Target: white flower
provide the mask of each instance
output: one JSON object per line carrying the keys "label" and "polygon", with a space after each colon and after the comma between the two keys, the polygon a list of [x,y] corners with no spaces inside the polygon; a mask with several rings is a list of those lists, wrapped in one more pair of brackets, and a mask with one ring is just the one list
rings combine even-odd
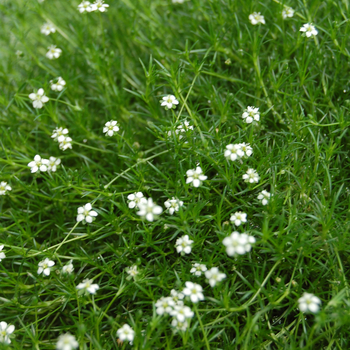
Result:
{"label": "white flower", "polygon": [[51,269],[50,268],[55,265],[55,262],[50,260],[47,257],[46,259],[38,263],[39,269],[38,267],[37,273],[39,274],[43,273],[45,276],[49,276],[51,271]]}
{"label": "white flower", "polygon": [[258,195],[257,199],[260,200],[261,200],[263,205],[267,205],[271,196],[272,195],[268,192],[264,190]]}
{"label": "white flower", "polygon": [[80,283],[75,287],[79,290],[83,291],[83,293],[89,292],[91,294],[95,294],[96,292],[99,288],[98,284],[93,284],[93,279],[84,279],[82,283]]}
{"label": "white flower", "polygon": [[194,187],[198,187],[203,183],[201,182],[207,179],[207,178],[208,177],[202,174],[203,173],[201,167],[197,166],[196,169],[191,169],[186,172],[187,177],[186,182],[187,184],[192,182],[192,183]]}
{"label": "white flower", "polygon": [[188,235],[185,235],[176,240],[176,244],[175,242],[177,252],[182,254],[182,255],[191,253],[191,245],[193,242],[193,240],[190,240]]}
{"label": "white flower", "polygon": [[96,0],[95,3],[94,3],[91,5],[92,11],[96,11],[105,12],[109,6],[108,4],[104,4],[104,1],[102,0]]}
{"label": "white flower", "polygon": [[308,38],[312,36],[316,36],[318,33],[318,32],[315,27],[311,24],[307,23],[308,24],[304,24],[300,29],[301,32],[305,32],[304,33]]}
{"label": "white flower", "polygon": [[173,311],[171,312],[171,316],[175,317],[179,322],[184,322],[187,318],[191,318],[194,316],[194,312],[187,306],[183,305],[175,305]]}
{"label": "white flower", "polygon": [[52,83],[51,85],[51,89],[54,91],[62,91],[66,84],[66,82],[61,78],[63,77],[58,77],[56,83]]}
{"label": "white flower", "polygon": [[236,212],[231,216],[230,221],[235,222],[233,223],[237,226],[241,225],[241,223],[243,223],[247,222],[247,218],[246,220],[247,215],[246,213],[238,212]]}
{"label": "white flower", "polygon": [[64,135],[67,135],[69,131],[67,130],[69,129],[65,128],[63,129],[62,127],[58,128],[58,127],[53,130],[51,138],[55,139],[53,140],[56,141],[61,142],[67,137]]}
{"label": "white flower", "polygon": [[121,341],[125,341],[126,340],[130,342],[133,342],[134,337],[135,333],[133,329],[127,324],[124,324],[121,328],[117,330],[117,335]]}
{"label": "white flower", "polygon": [[240,145],[242,151],[244,152],[244,156],[246,157],[250,157],[252,155],[253,151],[252,146],[251,148],[250,144],[242,143],[238,144]]}
{"label": "white flower", "polygon": [[134,277],[140,272],[137,269],[137,265],[133,265],[125,270],[127,271],[127,272],[130,276]]}
{"label": "white flower", "polygon": [[78,213],[77,218],[77,222],[86,221],[87,223],[91,223],[98,214],[96,211],[92,210],[92,206],[89,202],[82,207],[79,207],[77,210]]}
{"label": "white flower", "polygon": [[284,20],[285,19],[288,17],[293,17],[294,13],[294,11],[291,7],[285,6],[282,12],[282,16]]}
{"label": "white flower", "polygon": [[261,24],[265,24],[265,20],[263,15],[260,14],[260,12],[258,13],[255,12],[249,15],[249,19],[251,23],[251,24],[255,25],[261,23]]}
{"label": "white flower", "polygon": [[190,273],[194,274],[196,276],[201,276],[203,271],[204,272],[207,271],[207,267],[203,264],[196,263],[192,264],[192,270],[191,268]]}
{"label": "white flower", "polygon": [[33,100],[33,108],[37,108],[39,109],[43,107],[43,104],[49,101],[49,99],[48,97],[44,95],[44,89],[40,88],[36,93],[34,92],[28,95],[31,100]]}
{"label": "white flower", "polygon": [[73,272],[74,268],[73,263],[72,265],[72,260],[70,260],[67,264],[62,267],[62,273],[67,274],[71,274]]}
{"label": "white flower", "polygon": [[258,174],[255,169],[249,168],[246,173],[242,176],[245,181],[245,182],[254,183],[258,183],[260,178]]}
{"label": "white flower", "polygon": [[59,58],[61,55],[62,51],[61,49],[56,47],[55,45],[52,45],[48,47],[48,52],[46,53],[46,57],[50,59],[50,60]]}
{"label": "white flower", "polygon": [[8,185],[7,182],[2,181],[0,184],[0,195],[5,195],[7,191],[11,191],[12,190],[11,186]]}
{"label": "white flower", "polygon": [[220,272],[217,267],[214,267],[209,270],[205,272],[205,276],[208,280],[211,287],[214,287],[218,281],[219,282],[226,278],[226,274]]}
{"label": "white flower", "polygon": [[8,336],[14,332],[15,328],[15,326],[13,325],[8,325],[6,322],[2,321],[1,323],[0,321],[0,343],[10,344],[11,342],[10,337]]}
{"label": "white flower", "polygon": [[168,96],[163,97],[161,101],[160,100],[161,106],[165,106],[166,111],[167,110],[170,109],[175,109],[179,102],[175,97],[176,96],[170,95],[166,95]]}
{"label": "white flower", "polygon": [[173,299],[176,304],[178,304],[182,302],[182,300],[184,297],[183,293],[179,292],[174,289],[172,289],[170,293],[170,297]]}
{"label": "white flower", "polygon": [[129,197],[127,197],[129,201],[128,206],[131,209],[136,208],[134,207],[139,208],[139,204],[142,202],[147,202],[147,201],[146,197],[145,199],[142,192],[136,192],[134,193],[127,196]]}
{"label": "white flower", "polygon": [[148,200],[146,201],[141,201],[138,203],[138,207],[140,210],[136,213],[139,215],[143,217],[148,221],[152,222],[156,217],[162,213],[163,209],[159,206],[154,203],[152,198],[148,198]]}
{"label": "white flower", "polygon": [[203,290],[203,288],[198,284],[188,281],[184,283],[186,287],[184,288],[183,293],[184,295],[189,296],[192,302],[195,303],[199,302],[200,300],[204,300],[204,296],[202,292]]}
{"label": "white flower", "polygon": [[228,160],[234,161],[244,156],[244,153],[242,149],[241,148],[241,144],[230,144],[226,146],[226,149],[224,155]]}
{"label": "white flower", "polygon": [[51,157],[49,158],[48,171],[53,171],[54,173],[57,169],[57,166],[61,163],[61,159],[58,159],[54,157]]}
{"label": "white flower", "polygon": [[319,310],[321,304],[321,300],[317,297],[314,295],[310,293],[303,293],[302,297],[298,299],[299,307],[300,311],[304,312],[308,312],[317,313]]}
{"label": "white flower", "polygon": [[86,11],[86,12],[90,12],[92,11],[92,7],[90,2],[88,1],[81,1],[83,2],[79,4],[78,7],[79,12],[82,13]]}
{"label": "white flower", "polygon": [[39,170],[42,172],[44,172],[48,170],[49,162],[50,161],[46,159],[42,159],[40,155],[36,155],[34,158],[34,160],[32,162],[28,163],[28,165],[31,169],[31,173],[35,173],[36,172]]}
{"label": "white flower", "polygon": [[226,247],[226,251],[229,256],[232,256],[236,254],[242,255],[251,250],[251,244],[255,244],[255,238],[245,233],[240,234],[236,231],[234,231],[231,235],[225,238],[224,237],[223,243]]}
{"label": "white flower", "polygon": [[59,148],[64,151],[69,148],[70,149],[72,149],[72,138],[68,136],[66,137],[65,137],[59,141]]}
{"label": "white flower", "polygon": [[163,315],[164,313],[169,314],[173,311],[173,307],[176,305],[172,297],[161,297],[155,304],[156,309],[156,313],[159,315]]}
{"label": "white flower", "polygon": [[79,344],[74,336],[69,333],[67,333],[59,336],[56,345],[56,349],[59,350],[71,350],[79,347]]}
{"label": "white flower", "polygon": [[260,119],[260,115],[259,108],[255,108],[254,106],[248,106],[245,110],[242,115],[243,120],[247,123],[249,124],[253,122],[254,121],[259,121]]}
{"label": "white flower", "polygon": [[176,329],[174,330],[181,331],[186,331],[186,329],[187,329],[189,325],[187,321],[181,322],[174,318],[171,323],[171,325]]}
{"label": "white flower", "polygon": [[[181,135],[184,134],[190,130],[193,131],[194,128],[192,124],[191,126],[189,122],[185,120],[186,121],[181,122],[181,123],[175,130],[175,134],[178,135],[180,140],[185,136]],[[172,131],[168,131],[168,135],[169,137],[172,136]]]}
{"label": "white flower", "polygon": [[177,3],[181,4],[185,2],[185,0],[172,0],[172,3]]}
{"label": "white flower", "polygon": [[103,129],[103,133],[107,134],[104,136],[113,136],[115,132],[119,131],[119,127],[117,125],[117,121],[113,121],[113,120],[106,123],[104,128]]}
{"label": "white flower", "polygon": [[173,215],[174,212],[178,212],[180,207],[184,206],[183,205],[183,201],[181,201],[174,197],[171,198],[173,199],[169,199],[165,202],[164,203],[165,206],[169,212],[170,215]]}
{"label": "white flower", "polygon": [[42,25],[41,29],[41,33],[47,36],[48,35],[52,33],[55,33],[56,31],[55,26],[54,28],[53,24],[49,23],[44,23],[46,24]]}
{"label": "white flower", "polygon": [[1,260],[6,258],[6,256],[4,252],[2,252],[2,251],[4,247],[4,245],[0,245],[0,262],[3,261]]}

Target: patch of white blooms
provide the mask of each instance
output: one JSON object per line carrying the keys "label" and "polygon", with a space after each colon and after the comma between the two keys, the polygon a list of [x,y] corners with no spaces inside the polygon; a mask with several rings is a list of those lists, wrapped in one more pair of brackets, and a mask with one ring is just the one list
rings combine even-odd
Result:
{"label": "patch of white blooms", "polygon": [[78,214],[76,219],[78,223],[79,222],[84,221],[82,222],[92,223],[92,222],[98,214],[96,211],[92,210],[92,206],[91,203],[88,203],[83,206],[84,207],[79,207],[77,210]]}
{"label": "patch of white blooms", "polygon": [[154,203],[152,198],[149,198],[145,201],[140,201],[138,204],[139,211],[136,213],[140,216],[144,218],[148,221],[152,222],[162,213],[163,209],[159,206]]}
{"label": "patch of white blooms", "polygon": [[234,226],[239,226],[243,223],[246,223],[247,221],[247,214],[242,212],[236,212],[231,216],[230,221],[231,221],[236,225]]}
{"label": "patch of white blooms", "polygon": [[56,29],[53,24],[49,23],[44,23],[46,24],[42,25],[41,29],[41,33],[47,36],[51,34],[51,33],[55,33],[56,31]]}
{"label": "patch of white blooms", "polygon": [[286,6],[285,6],[282,12],[282,15],[283,19],[287,19],[289,16],[290,18],[294,16],[294,12],[293,8]]}
{"label": "patch of white blooms", "polygon": [[191,252],[192,247],[191,246],[194,241],[189,239],[189,235],[185,235],[177,239],[175,244],[177,252],[182,254],[181,255],[188,254],[192,253]]}
{"label": "patch of white blooms", "polygon": [[146,202],[147,200],[144,196],[142,192],[136,192],[132,194],[129,194],[127,198],[128,198],[129,202],[128,203],[128,207],[131,209],[135,208],[139,208],[139,204],[142,202]]}
{"label": "patch of white blooms", "polygon": [[163,97],[161,101],[160,100],[161,106],[165,107],[166,110],[171,109],[175,109],[179,102],[175,97],[174,95],[168,95],[164,97]]}
{"label": "patch of white blooms", "polygon": [[223,244],[225,245],[227,254],[230,256],[233,256],[237,254],[242,255],[251,250],[251,245],[255,243],[256,242],[255,238],[245,233],[240,234],[239,232],[235,231],[231,234],[231,235],[225,238],[224,237]]}
{"label": "patch of white blooms", "polygon": [[72,138],[68,136],[69,131],[68,130],[67,128],[58,127],[53,130],[51,138],[55,139],[53,140],[59,143],[59,148],[64,151],[69,148],[70,149],[72,149]]}
{"label": "patch of white blooms", "polygon": [[9,344],[11,343],[10,335],[14,332],[15,328],[15,326],[14,325],[10,325],[3,321],[1,322],[0,323],[0,343]]}
{"label": "patch of white blooms", "polygon": [[0,195],[5,195],[6,193],[7,192],[12,190],[11,186],[8,185],[7,182],[2,181],[0,184]]}
{"label": "patch of white blooms", "polygon": [[265,190],[264,190],[258,195],[257,199],[261,201],[263,205],[267,205],[271,196],[271,194]]}
{"label": "patch of white blooms", "polygon": [[198,263],[194,263],[193,265],[192,263],[192,269],[191,267],[190,273],[191,273],[196,276],[201,276],[203,272],[207,271],[207,269],[206,265]]}
{"label": "patch of white blooms", "polygon": [[56,344],[56,349],[59,350],[71,350],[75,349],[79,347],[79,344],[74,336],[69,333],[67,333],[59,336]]}
{"label": "patch of white blooms", "polygon": [[202,300],[204,300],[203,289],[201,285],[188,281],[184,283],[186,287],[185,287],[182,292],[185,296],[188,296],[193,303],[197,303]]}
{"label": "patch of white blooms", "polygon": [[121,328],[117,330],[117,335],[120,341],[124,342],[125,341],[133,342],[135,334],[134,330],[127,324],[124,324]]}
{"label": "patch of white blooms", "polygon": [[209,283],[211,287],[213,287],[219,282],[226,278],[226,274],[220,272],[218,268],[216,267],[212,267],[211,269],[206,271],[205,273],[205,277],[207,278]]}
{"label": "patch of white blooms", "polygon": [[260,178],[256,170],[249,168],[246,173],[242,177],[245,182],[252,183],[258,183]]}
{"label": "patch of white blooms", "polygon": [[53,80],[50,81],[51,85],[51,90],[56,91],[60,91],[58,92],[62,91],[66,84],[66,82],[61,78],[63,77],[58,77],[56,82],[53,82]]}
{"label": "patch of white blooms", "polygon": [[176,304],[172,297],[162,297],[155,303],[156,311],[156,312],[158,315],[169,314],[173,311],[173,309]]}
{"label": "patch of white blooms", "polygon": [[178,199],[174,197],[171,198],[173,199],[168,199],[168,200],[164,202],[164,204],[168,211],[170,215],[173,215],[174,213],[179,211],[179,208],[183,206],[183,201],[181,201]]}
{"label": "patch of white blooms", "polygon": [[56,45],[52,45],[48,47],[48,52],[46,53],[46,57],[50,59],[50,60],[59,58],[61,56],[62,52],[62,50],[61,49],[56,47]]}
{"label": "patch of white blooms", "polygon": [[78,9],[80,13],[87,12],[93,12],[97,11],[102,12],[106,12],[109,6],[108,4],[105,4],[103,0],[97,0],[92,4],[88,1],[83,1],[78,5]]}
{"label": "patch of white blooms", "polygon": [[244,153],[242,149],[241,148],[240,144],[230,144],[226,146],[226,149],[224,155],[228,160],[234,161],[243,157],[244,155]]}
{"label": "patch of white blooms", "polygon": [[242,115],[243,121],[249,124],[253,122],[254,121],[259,121],[260,119],[260,115],[259,108],[257,108],[253,106],[248,106],[245,110]]}
{"label": "patch of white blooms", "polygon": [[45,103],[49,101],[49,98],[46,96],[43,88],[39,88],[37,92],[32,92],[34,93],[29,94],[29,98],[33,101],[33,108],[41,109]]}
{"label": "patch of white blooms", "polygon": [[55,265],[55,262],[47,258],[46,259],[38,263],[39,268],[38,266],[37,274],[42,274],[46,276],[49,276],[51,271],[51,267]]}
{"label": "patch of white blooms", "polygon": [[195,187],[199,187],[202,183],[204,181],[208,178],[204,175],[202,170],[201,167],[197,166],[196,169],[191,169],[186,172],[187,177],[186,182],[187,184],[192,183],[193,186]]}
{"label": "patch of white blooms", "polygon": [[309,312],[316,313],[319,311],[321,303],[321,300],[313,294],[305,292],[302,296],[302,297],[298,299],[299,307],[300,311],[305,312]]}
{"label": "patch of white blooms", "polygon": [[6,258],[6,257],[5,253],[2,251],[4,247],[4,245],[0,245],[0,262],[3,261],[1,260]]}
{"label": "patch of white blooms", "polygon": [[[182,122],[181,122],[174,131],[175,131],[175,134],[179,136],[179,140],[181,140],[188,131],[193,131],[194,127],[186,120]],[[168,135],[169,137],[172,135],[172,131],[168,131]]]}
{"label": "patch of white blooms", "polygon": [[263,15],[260,14],[260,12],[253,12],[253,13],[248,16],[250,17],[248,17],[252,25],[263,24],[265,24],[265,20]]}
{"label": "patch of white blooms", "polygon": [[306,37],[316,36],[318,33],[318,32],[315,27],[315,26],[309,23],[305,24],[300,28],[300,30]]}
{"label": "patch of white blooms", "polygon": [[104,129],[103,127],[103,133],[105,133],[105,136],[111,136],[115,135],[113,134],[119,131],[119,128],[116,121],[110,120],[112,121],[106,122]]}
{"label": "patch of white blooms", "polygon": [[91,279],[84,279],[83,282],[80,283],[75,287],[83,294],[89,293],[94,295],[99,288],[98,284],[93,284],[93,280]]}
{"label": "patch of white blooms", "polygon": [[42,172],[46,172],[48,169],[49,164],[49,160],[47,159],[42,159],[40,155],[36,155],[34,158],[34,160],[29,163],[28,164],[28,165],[31,169],[31,173]]}

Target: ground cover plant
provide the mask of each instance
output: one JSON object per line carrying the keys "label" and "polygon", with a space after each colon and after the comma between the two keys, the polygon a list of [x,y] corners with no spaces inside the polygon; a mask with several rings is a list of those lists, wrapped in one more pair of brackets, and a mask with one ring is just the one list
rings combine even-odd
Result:
{"label": "ground cover plant", "polygon": [[113,0],[107,1],[3,0],[0,4],[0,108],[1,142],[0,177],[0,347],[6,349],[329,349],[349,349],[350,336],[349,243],[350,222],[349,199],[349,93],[349,4],[347,0],[322,1],[186,0]]}

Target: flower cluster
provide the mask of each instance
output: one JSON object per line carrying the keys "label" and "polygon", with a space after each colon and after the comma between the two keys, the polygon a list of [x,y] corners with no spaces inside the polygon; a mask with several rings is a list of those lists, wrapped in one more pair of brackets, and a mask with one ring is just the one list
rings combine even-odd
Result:
{"label": "flower cluster", "polygon": [[257,123],[260,119],[260,115],[259,108],[257,108],[253,106],[248,106],[245,110],[242,115],[242,117],[245,123],[249,124],[253,122],[253,121],[257,121]]}
{"label": "flower cluster", "polygon": [[59,127],[58,127],[53,130],[51,137],[52,138],[59,144],[59,148],[64,151],[69,148],[70,149],[72,149],[72,138],[68,136],[69,131],[68,130],[67,128]]}
{"label": "flower cluster", "polygon": [[78,5],[78,9],[80,13],[87,12],[93,12],[97,11],[102,12],[108,11],[107,10],[109,6],[108,4],[105,4],[103,0],[96,0],[95,2],[91,4],[89,1],[83,1]]}
{"label": "flower cluster", "polygon": [[[178,135],[180,141],[183,138],[186,133],[186,132],[193,131],[194,129],[193,125],[191,125],[189,121],[185,120],[186,121],[181,122],[174,131],[176,135]],[[168,135],[169,137],[172,136],[172,131],[168,131]]]}
{"label": "flower cluster", "polygon": [[257,196],[258,200],[262,200],[261,201],[263,205],[267,205],[271,196],[271,194],[265,190],[264,190]]}
{"label": "flower cluster", "polygon": [[59,166],[61,162],[61,160],[57,158],[51,156],[49,159],[44,159],[39,155],[34,156],[34,160],[29,163],[28,164],[28,165],[31,169],[31,173],[42,172],[50,171],[54,172],[57,170],[57,166]]}
{"label": "flower cluster", "polygon": [[192,263],[192,268],[189,272],[198,277],[202,275],[202,271],[203,272],[207,271],[207,269],[206,265],[198,263],[194,263],[193,265]]}
{"label": "flower cluster", "polygon": [[247,221],[247,214],[242,212],[236,212],[231,216],[230,221],[231,221],[236,225],[234,226],[239,226],[243,223],[246,223]]}
{"label": "flower cluster", "polygon": [[174,197],[171,198],[173,199],[168,199],[168,200],[164,202],[164,204],[168,211],[170,215],[173,215],[174,213],[179,211],[179,208],[183,206],[183,201],[181,201],[178,199]]}
{"label": "flower cluster", "polygon": [[58,78],[54,80],[56,81],[52,80],[50,81],[51,85],[51,90],[56,91],[62,91],[66,84],[66,82],[61,78],[63,77],[58,77]]}
{"label": "flower cluster", "polygon": [[249,157],[252,155],[253,151],[252,147],[248,144],[244,143],[241,143],[237,144],[230,144],[226,146],[226,149],[224,155],[228,160],[234,161],[238,159],[240,159],[244,157]]}
{"label": "flower cluster", "polygon": [[240,234],[239,232],[235,231],[231,234],[231,235],[225,238],[224,237],[223,243],[226,247],[226,251],[229,256],[232,256],[237,254],[242,255],[251,250],[251,245],[255,243],[256,242],[255,238],[245,233]]}

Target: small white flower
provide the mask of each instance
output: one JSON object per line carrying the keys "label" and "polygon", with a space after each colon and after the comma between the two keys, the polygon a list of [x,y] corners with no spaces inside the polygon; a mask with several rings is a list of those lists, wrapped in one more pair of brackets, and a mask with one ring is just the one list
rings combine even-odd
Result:
{"label": "small white flower", "polygon": [[[181,140],[184,136],[185,133],[191,130],[192,132],[194,128],[192,124],[191,126],[189,122],[185,120],[186,121],[181,122],[181,123],[175,130],[175,134],[178,135],[179,135],[179,140]],[[172,135],[172,131],[168,131],[168,136],[171,137]]]}
{"label": "small white flower", "polygon": [[104,136],[110,136],[110,137],[114,135],[118,130],[119,132],[119,128],[117,124],[117,121],[113,121],[113,120],[106,123],[104,128],[103,129],[103,133],[107,134]]}
{"label": "small white flower", "polygon": [[194,241],[189,239],[189,235],[185,235],[176,240],[176,244],[175,242],[177,252],[182,254],[182,255],[191,253],[191,246]]}
{"label": "small white flower", "polygon": [[228,160],[234,161],[244,156],[244,153],[242,149],[241,148],[241,144],[230,144],[226,146],[226,149],[224,155]]}
{"label": "small white flower", "polygon": [[259,121],[260,119],[260,115],[259,108],[255,108],[254,106],[248,106],[245,110],[242,115],[243,120],[247,123],[249,124],[253,122],[254,121]]}
{"label": "small white flower", "polygon": [[43,104],[49,101],[49,99],[48,97],[44,95],[44,89],[40,88],[36,93],[34,92],[28,95],[31,100],[33,100],[33,108],[37,108],[39,109],[43,107]]}
{"label": "small white flower", "polygon": [[38,263],[39,269],[38,267],[37,273],[39,274],[43,273],[45,276],[49,276],[51,271],[51,269],[50,268],[55,265],[55,262],[50,260],[47,257],[46,259]]}
{"label": "small white flower", "polygon": [[236,254],[242,255],[251,250],[251,244],[253,244],[256,242],[255,238],[245,233],[240,234],[236,231],[234,231],[231,235],[225,238],[224,237],[223,243],[226,247],[226,251],[229,256],[232,256]]}
{"label": "small white flower", "polygon": [[0,322],[0,343],[10,344],[11,343],[10,336],[14,331],[15,330],[15,326],[13,325],[9,325],[5,322],[4,321]]}
{"label": "small white flower", "polygon": [[171,109],[175,109],[179,102],[175,97],[176,96],[170,95],[166,95],[168,96],[163,97],[161,101],[160,100],[161,106],[164,106],[166,110]]}
{"label": "small white flower", "polygon": [[173,311],[173,307],[176,305],[172,297],[162,297],[155,303],[156,311],[156,312],[158,315],[169,314]]}
{"label": "small white flower", "polygon": [[49,23],[44,23],[46,24],[42,25],[41,29],[41,33],[47,36],[51,34],[51,33],[55,33],[56,31],[55,26],[54,28],[53,24]]}
{"label": "small white flower", "polygon": [[247,214],[242,212],[236,212],[231,216],[230,221],[231,221],[237,226],[241,225],[241,223],[243,223],[247,222]]}
{"label": "small white flower", "polygon": [[94,3],[91,5],[92,11],[98,11],[103,12],[107,11],[107,10],[109,6],[108,4],[104,4],[104,1],[102,0],[96,0],[95,3]]}
{"label": "small white flower", "polygon": [[282,12],[282,16],[284,20],[285,19],[288,17],[293,17],[294,13],[294,11],[291,7],[285,6]]}
{"label": "small white flower", "polygon": [[66,84],[66,82],[61,78],[63,77],[58,77],[56,83],[51,83],[51,89],[54,91],[62,91]]}
{"label": "small white flower", "polygon": [[307,23],[308,24],[304,24],[300,29],[300,31],[304,33],[308,38],[312,36],[316,36],[318,33],[318,32],[315,27],[311,24]]}
{"label": "small white flower", "polygon": [[207,267],[203,264],[195,263],[193,264],[192,265],[192,270],[191,268],[190,273],[194,274],[194,275],[199,277],[200,276],[203,274],[201,273],[207,271]]}
{"label": "small white flower", "polygon": [[11,186],[8,185],[7,182],[2,181],[0,184],[0,195],[5,195],[7,191],[11,191],[12,190]]}
{"label": "small white flower", "polygon": [[183,322],[178,321],[175,317],[170,324],[175,328],[175,331],[186,331],[189,325],[187,321],[186,320]]}
{"label": "small white flower", "polygon": [[49,162],[50,161],[46,159],[42,159],[40,155],[36,155],[34,158],[34,160],[32,162],[28,163],[28,165],[31,169],[31,173],[34,173],[38,171],[44,172],[48,170]]}
{"label": "small white flower", "polygon": [[164,203],[165,206],[169,212],[170,215],[173,215],[174,212],[178,212],[180,207],[184,206],[183,205],[183,201],[181,201],[174,197],[171,198],[173,199],[169,199],[165,202]]}
{"label": "small white flower", "polygon": [[131,276],[134,277],[139,273],[138,268],[137,270],[137,265],[133,265],[130,267],[126,268],[127,273]]}
{"label": "small white flower", "polygon": [[77,289],[82,291],[84,293],[89,292],[87,293],[93,294],[97,293],[96,292],[99,288],[98,284],[93,284],[93,279],[84,279],[82,283],[79,283],[76,287]]}
{"label": "small white flower", "polygon": [[4,252],[2,252],[2,251],[4,247],[4,245],[0,245],[0,262],[3,261],[1,260],[6,258],[6,256]]}
{"label": "small white flower", "polygon": [[70,350],[75,349],[79,347],[79,344],[74,336],[69,333],[67,333],[59,336],[56,344],[56,349],[59,350]]}
{"label": "small white flower", "polygon": [[48,52],[46,53],[46,57],[50,59],[50,60],[59,58],[61,55],[62,51],[61,49],[56,47],[55,45],[52,45],[48,47]]}
{"label": "small white flower", "polygon": [[170,293],[170,297],[174,300],[175,304],[178,304],[182,302],[182,300],[184,297],[183,293],[179,292],[174,289],[172,289]]}
{"label": "small white flower", "polygon": [[203,183],[201,182],[207,179],[207,176],[203,175],[203,173],[201,167],[197,166],[196,169],[191,169],[186,172],[187,177],[186,182],[188,184],[192,182],[192,183],[194,187],[198,187]]}
{"label": "small white flower", "polygon": [[263,24],[265,24],[265,20],[263,15],[260,14],[260,12],[258,13],[255,12],[249,15],[249,19],[252,25],[256,25],[260,23]]}
{"label": "small white flower", "polygon": [[72,141],[73,141],[71,137],[67,136],[65,137],[60,139],[59,144],[59,148],[64,151],[69,148],[70,149],[72,149]]}
{"label": "small white flower", "polygon": [[172,316],[178,320],[180,322],[184,322],[186,319],[191,318],[194,316],[194,312],[187,306],[183,305],[175,305],[173,311],[171,312],[171,316]]}
{"label": "small white flower", "polygon": [[258,183],[260,178],[258,174],[255,169],[249,168],[246,173],[242,176],[245,181],[245,182],[254,183]]}
{"label": "small white flower", "polygon": [[67,264],[62,267],[62,273],[65,274],[71,274],[73,272],[74,268],[73,263],[72,265],[72,260],[70,260]]}
{"label": "small white flower", "polygon": [[118,336],[120,340],[124,342],[126,340],[130,342],[133,342],[135,333],[133,329],[127,324],[124,324],[121,328],[117,330],[117,336]]}
{"label": "small white flower", "polygon": [[310,293],[303,293],[302,297],[298,299],[299,307],[300,311],[304,312],[308,312],[317,313],[319,310],[321,304],[321,300],[317,297],[314,295]]}
{"label": "small white flower", "polygon": [[129,194],[127,198],[128,198],[129,201],[128,206],[131,209],[136,208],[134,207],[139,208],[139,204],[142,202],[147,202],[147,201],[146,197],[145,199],[142,192],[136,192],[132,194]]}
{"label": "small white flower", "polygon": [[241,149],[244,153],[244,157],[250,157],[252,155],[253,151],[252,146],[251,148],[250,144],[242,143],[238,144],[240,145]]}
{"label": "small white flower", "polygon": [[184,288],[183,293],[184,295],[189,296],[192,302],[195,303],[199,302],[200,300],[204,300],[204,296],[202,292],[203,290],[203,288],[198,284],[188,281],[184,283],[186,287]]}
{"label": "small white flower", "polygon": [[91,223],[98,214],[96,211],[92,210],[92,206],[89,202],[82,207],[79,207],[77,210],[78,213],[77,218],[77,222],[86,221],[87,223]]}
{"label": "small white flower", "polygon": [[63,127],[58,128],[58,127],[53,130],[51,138],[52,138],[57,142],[62,142],[65,138],[68,133],[69,132],[67,128],[61,128]]}
{"label": "small white flower", "polygon": [[61,159],[55,158],[56,157],[51,157],[49,158],[48,171],[53,171],[54,173],[57,169],[57,165],[58,167],[61,162]]}
{"label": "small white flower", "polygon": [[88,1],[83,1],[78,5],[78,9],[80,13],[86,12],[90,12],[92,11],[92,7],[90,2]]}
{"label": "small white flower", "polygon": [[177,3],[181,4],[185,2],[185,0],[172,0],[172,3]]}
{"label": "small white flower", "polygon": [[138,204],[139,211],[136,213],[140,216],[143,217],[148,221],[152,222],[155,218],[162,213],[163,209],[159,206],[154,203],[152,198],[148,198],[148,200],[146,201],[140,201]]}
{"label": "small white flower", "polygon": [[216,284],[217,283],[226,278],[226,274],[220,272],[218,268],[216,267],[214,267],[209,270],[205,272],[205,276],[208,280],[211,287],[214,287]]}
{"label": "small white flower", "polygon": [[267,205],[271,196],[272,195],[268,192],[264,190],[258,195],[257,199],[260,200],[261,200],[263,205]]}

